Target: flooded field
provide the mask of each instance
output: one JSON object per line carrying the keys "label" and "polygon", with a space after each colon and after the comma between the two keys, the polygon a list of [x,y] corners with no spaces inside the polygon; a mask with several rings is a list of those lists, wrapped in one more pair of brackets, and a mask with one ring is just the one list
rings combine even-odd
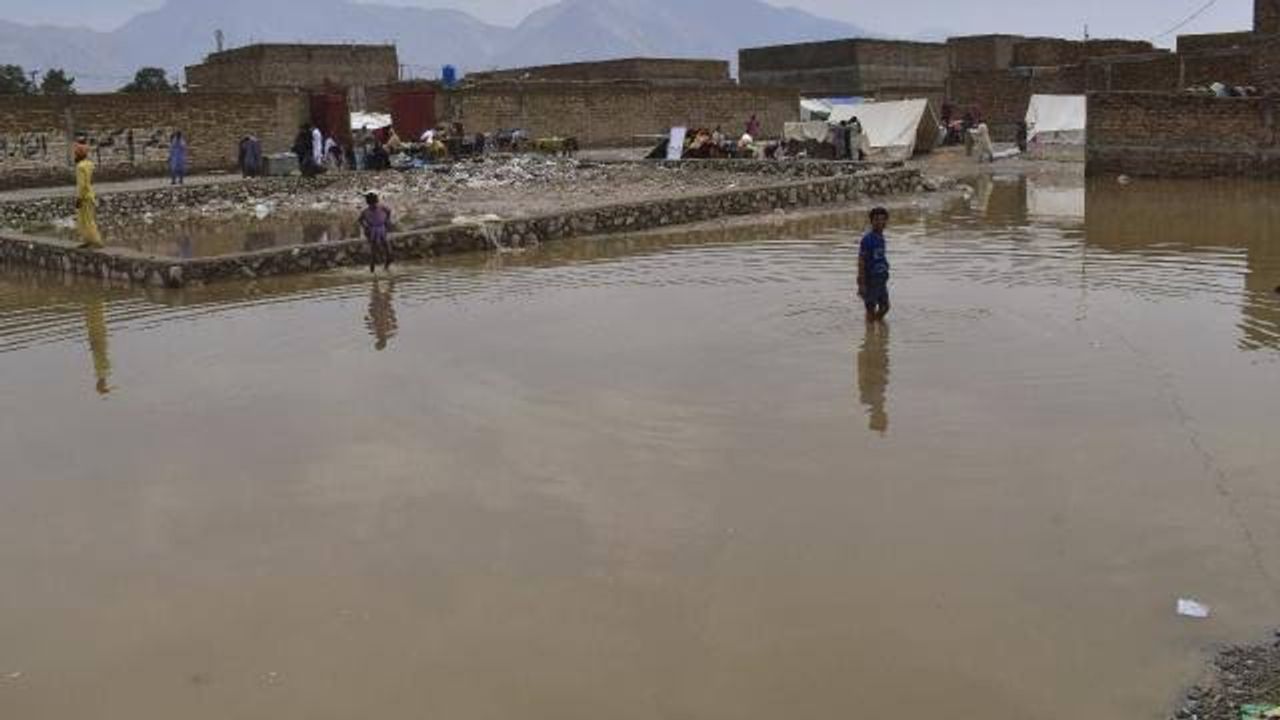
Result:
{"label": "flooded field", "polygon": [[[996,178],[979,182],[969,205],[898,215],[889,229],[895,311],[886,330],[869,333],[852,301],[859,216],[847,215],[559,244],[520,254],[453,257],[374,280],[356,271],[164,294],[0,271],[0,717],[17,719],[440,718],[830,718],[834,717],[1163,718],[1219,643],[1265,639],[1280,622],[1280,430],[1280,185],[1096,183]],[[1176,617],[1179,597],[1209,604],[1208,621]]]}

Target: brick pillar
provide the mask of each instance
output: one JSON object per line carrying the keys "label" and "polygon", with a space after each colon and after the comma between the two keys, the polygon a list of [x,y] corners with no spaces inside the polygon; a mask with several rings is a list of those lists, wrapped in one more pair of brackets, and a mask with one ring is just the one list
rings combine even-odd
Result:
{"label": "brick pillar", "polygon": [[1254,32],[1265,34],[1280,34],[1280,0],[1254,0]]}

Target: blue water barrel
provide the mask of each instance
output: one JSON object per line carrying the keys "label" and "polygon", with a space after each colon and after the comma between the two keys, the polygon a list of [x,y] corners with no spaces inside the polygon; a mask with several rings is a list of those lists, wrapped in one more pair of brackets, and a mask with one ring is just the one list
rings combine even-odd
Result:
{"label": "blue water barrel", "polygon": [[445,65],[442,70],[442,82],[445,87],[450,88],[457,84],[457,68],[452,65]]}

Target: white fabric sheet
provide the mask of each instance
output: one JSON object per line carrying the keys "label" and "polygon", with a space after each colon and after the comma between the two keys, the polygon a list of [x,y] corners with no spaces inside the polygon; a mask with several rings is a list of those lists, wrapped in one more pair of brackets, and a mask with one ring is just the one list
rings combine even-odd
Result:
{"label": "white fabric sheet", "polygon": [[1087,119],[1087,101],[1084,95],[1036,95],[1031,98],[1026,118],[1028,129],[1028,143],[1069,144],[1084,144]]}
{"label": "white fabric sheet", "polygon": [[784,126],[784,139],[788,141],[794,140],[801,142],[809,140],[820,142],[826,142],[830,133],[830,125],[825,121],[817,121],[815,122],[787,122]]}

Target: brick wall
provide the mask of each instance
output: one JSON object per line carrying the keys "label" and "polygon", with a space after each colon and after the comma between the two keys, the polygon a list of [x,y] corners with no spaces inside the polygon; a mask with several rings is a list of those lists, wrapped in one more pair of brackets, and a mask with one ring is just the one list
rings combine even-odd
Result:
{"label": "brick wall", "polygon": [[1246,47],[1237,49],[1223,50],[1211,52],[1179,54],[1182,63],[1180,88],[1184,88],[1209,85],[1215,82],[1222,82],[1233,87],[1253,84],[1253,50]]}
{"label": "brick wall", "polygon": [[1046,67],[1079,64],[1091,58],[1147,53],[1153,52],[1154,48],[1150,42],[1114,39],[1099,39],[1080,41],[1057,38],[1033,38],[1017,42],[1014,46],[1012,65],[1017,66]]}
{"label": "brick wall", "polygon": [[739,75],[743,86],[770,86],[791,88],[806,96],[875,96],[885,87],[925,87],[938,91],[945,86],[948,63],[946,46],[933,43],[849,39],[845,40],[745,49],[739,53]]}
{"label": "brick wall", "polygon": [[1186,53],[1196,53],[1219,50],[1225,50],[1249,47],[1254,41],[1256,36],[1253,32],[1242,32],[1207,34],[1179,35],[1177,41],[1177,52],[1181,54]]}
{"label": "brick wall", "polygon": [[1094,60],[1089,64],[1103,67],[1102,83],[1094,85],[1093,80],[1098,79],[1096,75],[1090,74],[1090,90],[1131,91],[1166,91],[1171,92],[1181,89],[1180,81],[1181,65],[1178,56],[1171,53],[1156,53],[1138,56],[1127,56]]}
{"label": "brick wall", "polygon": [[799,120],[799,94],[785,89],[740,87],[735,85],[704,87],[666,86],[632,82],[594,83],[492,83],[464,87],[445,94],[443,119],[462,122],[469,132],[489,132],[506,128],[524,128],[536,136],[575,136],[583,146],[621,146],[635,144],[634,136],[664,133],[674,126],[722,126],[727,134],[741,133],[750,114],[757,114],[767,136],[780,136],[784,122]]}
{"label": "brick wall", "polygon": [[1001,142],[1008,142],[1015,139],[1017,122],[1025,119],[1031,96],[1035,94],[1083,94],[1085,81],[1083,66],[1074,66],[1039,68],[1018,68],[1011,70],[953,73],[948,85],[948,95],[961,115],[972,108],[977,108],[990,128],[994,139]]}
{"label": "brick wall", "polygon": [[304,94],[162,94],[152,95],[108,94],[26,98],[0,97],[0,187],[66,182],[71,176],[71,144],[78,133],[86,135],[101,179],[166,173],[170,134],[181,129],[189,144],[188,161],[191,172],[234,169],[239,139],[250,132],[262,137],[265,151],[276,152],[288,149],[299,124],[308,118],[308,100]]}
{"label": "brick wall", "polygon": [[1254,11],[1254,31],[1263,34],[1275,34],[1280,33],[1280,0],[1255,0]]}
{"label": "brick wall", "polygon": [[254,91],[264,88],[312,89],[324,87],[378,86],[396,82],[399,76],[398,58],[395,46],[339,45],[255,45],[208,55],[204,63],[186,67],[186,80],[193,91],[236,92]]}
{"label": "brick wall", "polygon": [[1028,38],[1010,35],[984,35],[949,38],[947,44],[950,71],[957,72],[989,71],[1010,68],[1013,63],[1015,46]]}
{"label": "brick wall", "polygon": [[1264,93],[1280,94],[1280,37],[1261,39],[1255,47],[1252,54],[1252,64],[1251,83]]}
{"label": "brick wall", "polygon": [[1277,145],[1275,100],[1267,98],[1220,98],[1168,93],[1093,93],[1088,96],[1087,173],[1091,175],[1127,174],[1133,176],[1191,177],[1235,176],[1280,177],[1280,150]]}
{"label": "brick wall", "polygon": [[658,58],[630,58],[608,61],[572,63],[469,73],[465,78],[472,82],[485,82],[526,79],[533,80],[589,81],[632,80],[646,80],[660,82],[698,82],[727,83],[731,81],[728,62],[719,60],[664,59]]}

